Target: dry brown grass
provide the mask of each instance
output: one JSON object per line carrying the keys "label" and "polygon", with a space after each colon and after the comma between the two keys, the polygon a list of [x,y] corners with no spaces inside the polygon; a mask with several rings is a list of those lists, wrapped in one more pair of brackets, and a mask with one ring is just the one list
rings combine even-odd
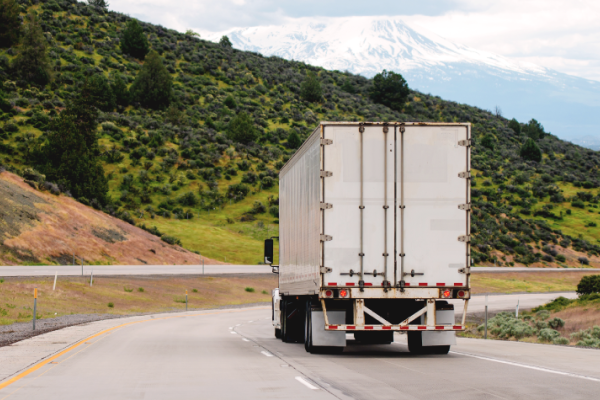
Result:
{"label": "dry brown grass", "polygon": [[[252,276],[215,277],[94,277],[93,287],[89,287],[89,278],[75,277],[59,278],[56,289],[52,292],[53,278],[6,278],[0,285],[0,325],[31,320],[33,313],[33,289],[38,287],[38,296],[37,315],[43,318],[72,314],[115,314],[122,315],[152,312],[180,311],[185,309],[185,293],[187,289],[189,308],[210,308],[219,306],[245,304],[270,301],[272,288],[277,286],[277,277],[267,275],[256,275]],[[254,288],[254,292],[245,291],[246,287]],[[114,304],[113,308],[108,307],[109,302]],[[143,287],[143,292],[138,290]]]}
{"label": "dry brown grass", "polygon": [[595,272],[574,271],[572,272],[529,272],[485,273],[475,273],[471,275],[472,294],[487,293],[539,292],[574,291],[581,278],[586,275],[594,275],[599,273]]}
{"label": "dry brown grass", "polygon": [[[84,257],[87,264],[139,265],[143,264],[160,265],[173,265],[198,264],[201,257],[180,247],[167,244],[158,237],[119,219],[84,205],[64,195],[56,196],[33,189],[18,176],[8,172],[0,173],[0,264],[5,265],[66,263],[71,263],[72,254]],[[222,264],[213,260],[205,258],[205,264]]]}
{"label": "dry brown grass", "polygon": [[557,329],[562,335],[568,338],[570,334],[596,326],[600,326],[600,304],[590,304],[585,306],[577,306],[560,311],[552,314],[552,318],[557,317],[563,319],[565,322],[565,326],[561,328]]}

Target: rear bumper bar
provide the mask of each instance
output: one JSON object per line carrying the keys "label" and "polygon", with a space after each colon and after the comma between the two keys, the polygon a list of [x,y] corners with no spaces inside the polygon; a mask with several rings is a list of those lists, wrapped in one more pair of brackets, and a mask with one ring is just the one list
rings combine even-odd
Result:
{"label": "rear bumper bar", "polygon": [[439,325],[435,326],[417,325],[365,325],[361,326],[353,325],[325,325],[325,330],[350,331],[389,331],[387,330],[396,331],[464,331],[466,326],[460,325]]}

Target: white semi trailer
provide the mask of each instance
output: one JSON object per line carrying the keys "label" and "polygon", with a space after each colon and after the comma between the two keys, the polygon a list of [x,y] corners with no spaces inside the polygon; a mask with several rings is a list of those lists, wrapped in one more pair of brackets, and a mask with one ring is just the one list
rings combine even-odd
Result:
{"label": "white semi trailer", "polygon": [[[394,332],[407,332],[410,352],[445,354],[455,342],[455,332],[463,330],[470,291],[470,161],[471,127],[469,123],[386,123],[322,122],[281,170],[279,196],[280,223],[279,236],[279,265],[272,268],[279,274],[279,287],[273,291],[273,322],[276,336],[286,342],[304,342],[307,352],[344,349],[347,333],[353,333],[355,340],[365,343],[392,343]],[[457,323],[450,299],[464,299],[464,312]],[[273,263],[273,241],[265,241],[265,262]]]}

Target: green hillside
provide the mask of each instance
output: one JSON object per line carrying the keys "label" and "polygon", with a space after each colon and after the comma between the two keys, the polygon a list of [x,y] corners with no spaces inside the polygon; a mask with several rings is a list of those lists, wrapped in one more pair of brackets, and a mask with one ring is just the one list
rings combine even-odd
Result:
{"label": "green hillside", "polygon": [[[262,239],[275,234],[278,222],[277,173],[299,145],[297,136],[303,141],[320,121],[436,121],[473,123],[473,249],[476,263],[570,265],[600,262],[598,215],[600,154],[558,139],[534,122],[520,124],[486,110],[440,99],[436,96],[411,91],[402,104],[390,103],[395,109],[374,102],[369,94],[374,81],[345,72],[329,71],[301,63],[233,49],[225,42],[218,44],[159,26],[139,22],[150,49],[159,54],[174,84],[169,106],[144,103],[143,97],[115,100],[98,113],[97,146],[93,151],[100,157],[108,183],[108,200],[89,198],[79,200],[156,233],[178,238],[185,247],[221,261],[255,264],[261,260]],[[27,26],[27,12],[36,13],[48,45],[49,83],[24,78],[23,63],[18,62],[23,43],[0,48],[0,76],[4,98],[0,113],[0,165],[38,183],[41,189],[65,192],[74,190],[62,181],[52,186],[29,168],[35,164],[34,153],[46,145],[55,118],[72,102],[76,102],[86,82],[103,76],[113,93],[127,93],[121,82],[133,93],[142,90],[133,84],[146,63],[122,51],[128,16],[72,0],[20,1],[18,6]],[[241,115],[246,113],[256,135],[250,138],[233,134],[247,131]],[[310,79],[320,89],[322,93],[311,93]],[[536,148],[541,149],[541,159],[536,161]]]}

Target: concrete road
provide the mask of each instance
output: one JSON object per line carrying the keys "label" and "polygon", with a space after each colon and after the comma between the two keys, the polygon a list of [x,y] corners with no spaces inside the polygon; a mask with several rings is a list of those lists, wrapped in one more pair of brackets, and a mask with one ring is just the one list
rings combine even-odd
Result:
{"label": "concrete road", "polygon": [[[203,270],[202,265],[97,265],[91,266],[83,265],[83,274],[87,276],[93,271],[94,275],[199,275],[203,273],[210,275],[220,274],[271,273],[271,267],[264,265],[205,265]],[[73,266],[0,266],[0,277],[19,276],[54,276],[56,272],[60,276],[69,276],[82,275],[82,268],[80,264]],[[600,269],[562,268],[534,268],[479,267],[471,269],[472,273],[495,272],[547,272],[600,271]]]}
{"label": "concrete road", "polygon": [[[546,345],[467,339],[460,339],[449,355],[414,356],[408,353],[403,334],[392,345],[361,345],[351,340],[344,353],[337,355],[315,355],[306,353],[302,344],[286,344],[274,338],[269,308],[262,308],[204,311],[134,318],[124,326],[125,321],[102,321],[94,332],[93,324],[78,328],[85,336],[78,346],[69,350],[70,343],[77,335],[57,331],[40,337],[0,349],[0,370],[16,364],[20,357],[29,357],[41,348],[66,345],[66,349],[41,363],[21,368],[27,375],[0,380],[0,399],[139,399],[438,399],[588,399],[595,398],[600,388],[600,351]],[[114,327],[95,336],[89,334],[108,327],[109,322]],[[491,309],[495,310],[496,299],[503,296],[490,297]]]}

